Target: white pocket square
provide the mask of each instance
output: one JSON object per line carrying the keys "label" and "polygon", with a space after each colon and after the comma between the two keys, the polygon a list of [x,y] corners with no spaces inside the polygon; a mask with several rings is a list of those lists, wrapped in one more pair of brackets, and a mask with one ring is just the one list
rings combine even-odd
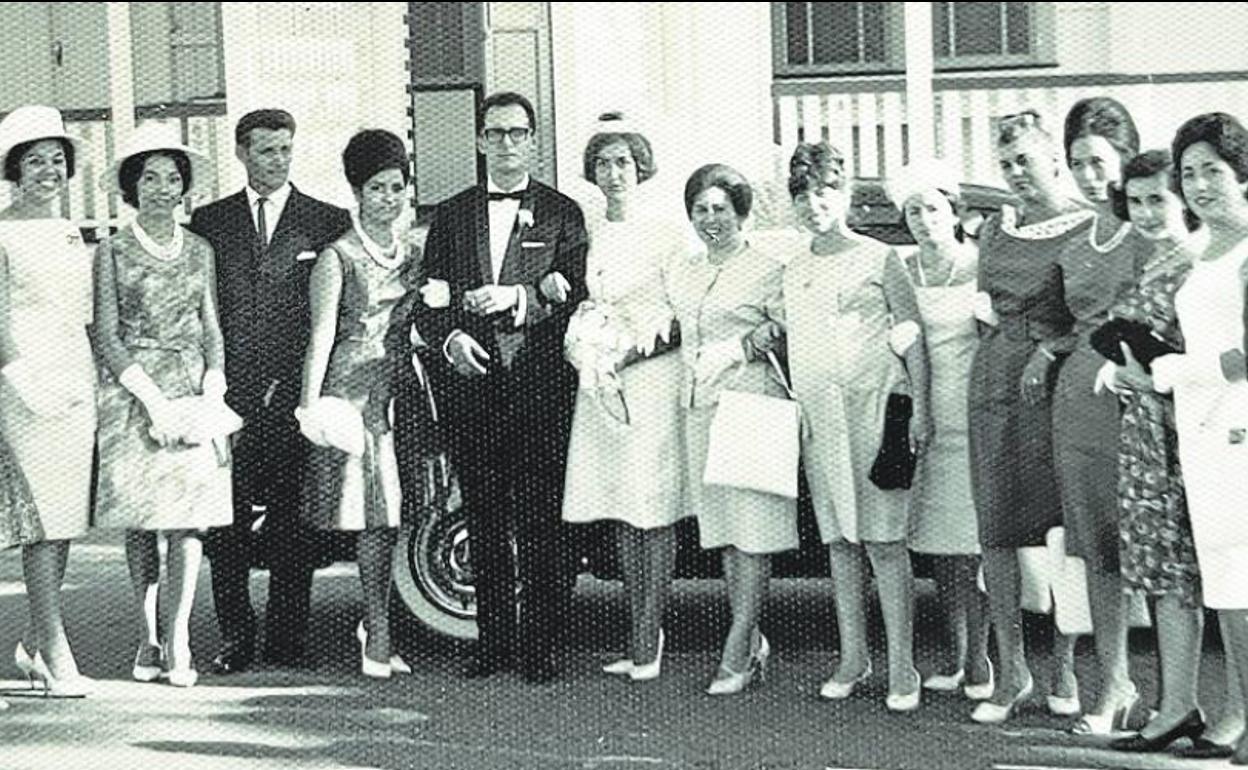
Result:
{"label": "white pocket square", "polygon": [[547,242],[541,241],[524,241],[520,244],[522,248],[527,248],[531,249],[538,248],[544,248],[548,246]]}
{"label": "white pocket square", "polygon": [[296,261],[304,261],[315,260],[318,256],[315,251],[308,250],[299,253],[296,257]]}

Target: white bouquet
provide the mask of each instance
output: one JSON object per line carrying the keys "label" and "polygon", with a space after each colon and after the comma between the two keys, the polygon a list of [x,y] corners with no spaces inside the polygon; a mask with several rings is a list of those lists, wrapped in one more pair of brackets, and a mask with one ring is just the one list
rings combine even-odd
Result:
{"label": "white bouquet", "polygon": [[565,339],[565,355],[580,374],[580,384],[582,388],[612,391],[618,391],[621,387],[617,371],[636,344],[626,316],[616,307],[608,303],[587,300],[581,303],[569,321]]}

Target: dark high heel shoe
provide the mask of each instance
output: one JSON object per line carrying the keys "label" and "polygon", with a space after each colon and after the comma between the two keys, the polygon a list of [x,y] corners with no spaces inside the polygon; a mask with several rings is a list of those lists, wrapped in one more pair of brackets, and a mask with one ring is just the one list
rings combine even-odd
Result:
{"label": "dark high heel shoe", "polygon": [[1145,738],[1140,733],[1127,737],[1114,740],[1108,744],[1111,749],[1124,752],[1143,753],[1163,751],[1173,743],[1182,738],[1196,739],[1202,735],[1206,726],[1202,714],[1198,708],[1187,714],[1181,721],[1166,731],[1152,738]]}

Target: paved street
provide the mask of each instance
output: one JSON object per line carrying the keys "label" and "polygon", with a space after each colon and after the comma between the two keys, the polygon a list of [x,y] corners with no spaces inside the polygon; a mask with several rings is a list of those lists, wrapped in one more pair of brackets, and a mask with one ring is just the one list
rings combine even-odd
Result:
{"label": "paved street", "polygon": [[[623,602],[618,586],[582,577],[573,610],[574,641],[563,678],[553,686],[535,687],[509,676],[471,684],[456,675],[465,648],[402,624],[402,651],[417,669],[415,675],[377,684],[359,676],[353,630],[358,618],[358,589],[352,564],[341,564],[317,574],[313,608],[316,643],[307,670],[262,669],[228,678],[206,676],[190,691],[128,680],[136,636],[123,555],[100,534],[72,552],[65,596],[70,632],[84,672],[100,679],[96,695],[84,701],[48,701],[30,693],[8,661],[25,613],[18,552],[0,553],[0,688],[12,707],[0,716],[0,769],[176,767],[180,770],[298,768],[610,770],[616,768],[683,768],[689,770],[822,770],[826,768],[911,768],[925,770],[977,768],[1212,768],[1220,763],[1182,761],[1172,756],[1129,757],[1094,748],[1095,743],[1062,734],[1063,722],[1032,708],[1003,731],[973,725],[965,700],[930,697],[915,715],[891,715],[883,706],[885,679],[879,672],[861,696],[840,705],[819,702],[816,690],[832,668],[834,641],[827,581],[781,581],[775,586],[765,625],[777,653],[765,685],[739,697],[715,700],[700,693],[716,664],[715,645],[728,614],[714,581],[680,582],[668,627],[670,655],[659,680],[642,686],[607,678],[596,671],[623,633]],[[196,654],[205,662],[218,646],[205,568],[194,626]],[[1134,664],[1149,699],[1155,692],[1148,631],[1133,638]],[[1219,655],[1211,658],[1202,679],[1211,693],[1222,670]],[[1090,643],[1080,646],[1080,675],[1092,684]],[[930,623],[931,596],[923,596],[920,621]],[[257,572],[256,595],[263,598],[265,579]],[[876,640],[876,671],[883,670],[883,654]],[[930,665],[931,654],[923,644],[919,664]],[[1037,655],[1036,673],[1048,671]]]}

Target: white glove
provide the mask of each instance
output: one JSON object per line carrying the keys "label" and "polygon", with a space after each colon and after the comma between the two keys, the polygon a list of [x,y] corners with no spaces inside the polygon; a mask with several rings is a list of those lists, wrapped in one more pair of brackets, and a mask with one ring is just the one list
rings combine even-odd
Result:
{"label": "white glove", "polygon": [[121,385],[136,397],[144,407],[149,420],[148,434],[158,445],[165,447],[181,439],[186,430],[180,419],[178,410],[172,408],[169,400],[164,396],[159,387],[138,363],[133,363],[122,372],[118,379]]}
{"label": "white glove", "polygon": [[998,325],[1000,321],[998,315],[993,307],[991,296],[986,292],[981,291],[975,295],[972,306],[972,313],[976,319],[983,323],[994,327]]}
{"label": "white glove", "polygon": [[1107,360],[1098,371],[1094,381],[1093,390],[1094,395],[1106,390],[1114,394],[1118,394],[1119,390],[1116,385],[1116,375],[1118,366],[1112,361]]}
{"label": "white glove", "polygon": [[446,281],[435,279],[431,279],[419,289],[422,299],[426,306],[435,309],[441,309],[449,307],[451,299],[450,288]]}
{"label": "white glove", "polygon": [[706,344],[699,349],[693,367],[695,381],[700,383],[711,382],[732,366],[745,360],[745,353],[740,339],[733,338],[727,340]]}
{"label": "white glove", "polygon": [[1163,394],[1172,392],[1176,383],[1183,377],[1183,370],[1186,365],[1186,356],[1182,354],[1167,354],[1157,358],[1152,362],[1151,367],[1155,391]]}
{"label": "white glove", "polygon": [[59,378],[42,378],[27,358],[17,358],[5,366],[0,372],[10,383],[25,406],[34,414],[41,417],[57,417],[65,415],[70,409],[89,398],[89,394],[80,388],[69,387]]}
{"label": "white glove", "polygon": [[227,389],[227,383],[223,372],[218,369],[209,369],[205,371],[201,381],[201,390],[204,397],[213,400],[223,400]]}
{"label": "white glove", "polygon": [[295,409],[295,416],[300,426],[300,432],[310,441],[317,446],[334,448],[357,457],[363,455],[365,450],[365,429],[361,412],[348,401],[337,397],[320,397],[308,407]]}
{"label": "white glove", "polygon": [[918,339],[921,334],[921,329],[916,322],[908,320],[891,327],[888,341],[890,349],[899,357],[903,357]]}

